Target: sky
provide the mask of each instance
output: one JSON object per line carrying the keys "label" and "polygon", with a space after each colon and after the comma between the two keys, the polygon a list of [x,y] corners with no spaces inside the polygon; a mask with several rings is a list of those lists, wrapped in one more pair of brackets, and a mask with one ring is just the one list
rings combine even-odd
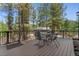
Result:
{"label": "sky", "polygon": [[[76,12],[78,12],[79,10],[79,3],[64,3],[64,7],[67,7],[65,11],[64,11],[66,14],[65,18],[69,19],[70,20],[76,20],[77,19]],[[37,4],[33,4],[34,7],[39,7],[39,5]]]}
{"label": "sky", "polygon": [[66,18],[68,18],[70,20],[77,20],[76,12],[78,12],[79,10],[79,3],[67,3],[63,5],[67,7],[68,8],[64,11],[67,13]]}
{"label": "sky", "polygon": [[[64,3],[64,6],[68,8],[65,10],[66,16],[64,17],[70,20],[77,20],[76,12],[79,11],[79,3]],[[6,17],[4,16],[6,16],[5,12],[0,11],[0,21],[3,21],[4,22]],[[32,5],[34,6],[33,7],[37,8],[38,6],[39,8],[39,4],[37,3]]]}

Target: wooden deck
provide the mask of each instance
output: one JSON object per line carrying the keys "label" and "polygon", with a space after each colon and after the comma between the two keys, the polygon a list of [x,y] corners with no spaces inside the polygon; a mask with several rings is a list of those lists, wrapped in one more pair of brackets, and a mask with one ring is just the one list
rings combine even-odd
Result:
{"label": "wooden deck", "polygon": [[53,43],[49,46],[46,45],[46,46],[39,49],[35,44],[38,42],[35,40],[30,40],[25,42],[21,42],[24,44],[20,46],[12,49],[7,50],[5,47],[0,47],[0,55],[11,56],[74,56],[74,51],[73,44],[73,40],[72,39],[68,39],[58,38],[58,40],[60,44],[61,45],[57,48]]}

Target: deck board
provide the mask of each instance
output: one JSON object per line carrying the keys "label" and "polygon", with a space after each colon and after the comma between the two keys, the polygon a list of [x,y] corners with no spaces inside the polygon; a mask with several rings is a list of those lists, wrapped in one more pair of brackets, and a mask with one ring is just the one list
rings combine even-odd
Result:
{"label": "deck board", "polygon": [[[70,47],[71,51],[71,56],[74,56],[75,55],[74,51],[74,47],[72,47],[73,45],[73,43],[71,43],[71,49]],[[70,41],[73,42],[73,40]]]}
{"label": "deck board", "polygon": [[[53,53],[57,50],[56,46],[52,46],[49,51],[46,55],[48,56],[52,55],[50,54]],[[53,50],[54,50],[54,51],[53,52]]]}
{"label": "deck board", "polygon": [[[20,46],[20,47],[17,47],[10,50],[4,49],[4,51],[2,50],[3,52],[0,51],[0,55],[6,55],[6,56],[74,56],[74,47],[73,47],[73,40],[72,39],[65,38],[64,40],[63,38],[57,38],[58,42],[60,43],[60,46],[57,48],[52,41],[52,44],[48,46],[46,45],[44,47],[41,48],[38,48],[35,44],[38,42],[36,40],[29,40],[29,41],[22,42],[24,45]],[[2,48],[0,48],[1,50]],[[5,52],[4,52],[5,51]]]}
{"label": "deck board", "polygon": [[61,55],[64,56],[66,56],[68,52],[67,53],[68,48],[67,44],[65,47],[64,45],[63,51]]}
{"label": "deck board", "polygon": [[[56,50],[55,54],[52,54],[56,56],[63,54],[62,53],[63,51],[65,46],[62,45],[64,44],[61,44],[57,51]],[[63,47],[63,48],[62,49],[62,47]]]}

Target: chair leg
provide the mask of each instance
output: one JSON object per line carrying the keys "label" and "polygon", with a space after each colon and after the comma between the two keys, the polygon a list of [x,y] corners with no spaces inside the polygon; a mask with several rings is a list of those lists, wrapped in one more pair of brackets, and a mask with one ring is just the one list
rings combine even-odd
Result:
{"label": "chair leg", "polygon": [[57,48],[58,48],[58,46],[56,42],[54,42]]}
{"label": "chair leg", "polygon": [[58,47],[57,42],[55,41],[53,41],[53,42],[56,47],[57,49]]}
{"label": "chair leg", "polygon": [[57,48],[61,45],[60,44],[57,40],[54,40],[54,42]]}
{"label": "chair leg", "polygon": [[40,40],[39,43],[38,48],[40,48],[44,47],[45,44],[46,43],[42,41],[44,40]]}
{"label": "chair leg", "polygon": [[56,38],[55,42],[56,41],[59,46],[60,46],[60,44],[57,40]]}

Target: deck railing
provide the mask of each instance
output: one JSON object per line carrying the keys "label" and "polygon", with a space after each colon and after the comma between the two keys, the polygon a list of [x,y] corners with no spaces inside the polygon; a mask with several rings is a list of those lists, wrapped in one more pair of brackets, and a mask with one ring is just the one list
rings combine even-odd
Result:
{"label": "deck railing", "polygon": [[62,30],[64,31],[59,30],[55,30],[55,32],[59,33],[57,34],[63,37],[64,38],[71,38],[79,36],[78,35],[78,31],[74,31],[66,30],[68,31]]}
{"label": "deck railing", "polygon": [[[0,42],[1,46],[3,44],[9,44],[15,42],[19,42],[20,43],[23,39],[27,39],[25,38],[27,33],[28,32],[20,31],[0,31]],[[66,37],[71,38],[75,36],[76,35],[78,35],[78,31],[65,31],[55,30],[55,32],[59,33],[57,34],[63,37],[61,38],[65,38]],[[23,37],[23,34],[25,34],[25,37]],[[32,33],[33,33],[33,32],[32,31]]]}
{"label": "deck railing", "polygon": [[17,31],[0,31],[0,42],[1,46],[3,44],[8,44],[16,41],[20,42],[19,36],[19,32]]}

